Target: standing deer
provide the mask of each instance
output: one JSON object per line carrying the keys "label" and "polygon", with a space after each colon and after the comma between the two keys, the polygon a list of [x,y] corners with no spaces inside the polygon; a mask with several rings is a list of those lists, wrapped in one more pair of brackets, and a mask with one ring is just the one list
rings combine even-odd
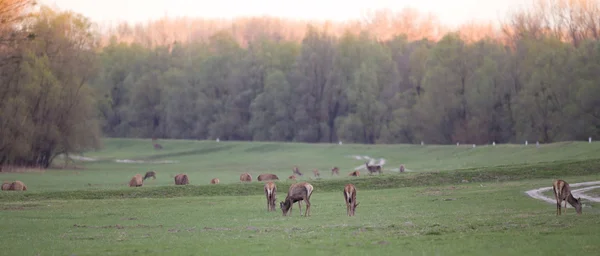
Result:
{"label": "standing deer", "polygon": [[319,173],[318,169],[314,169],[313,172],[314,177],[316,178],[320,177],[320,173]]}
{"label": "standing deer", "polygon": [[375,172],[379,172],[377,173],[381,174],[381,165],[373,165],[369,166],[368,163],[367,161],[365,164],[367,169],[370,175],[371,174]]}
{"label": "standing deer", "polygon": [[555,196],[557,209],[556,211],[556,215],[562,215],[561,207],[562,201],[565,201],[565,212],[566,214],[567,202],[573,206],[576,210],[577,214],[581,215],[582,211],[582,207],[581,203],[580,198],[574,198],[571,192],[570,186],[566,181],[562,180],[555,180],[553,183],[553,191]]}
{"label": "standing deer", "polygon": [[339,168],[338,167],[334,167],[334,169],[333,167],[331,171],[332,173],[332,177],[334,174],[339,175]]}
{"label": "standing deer", "polygon": [[355,211],[356,207],[360,204],[356,201],[356,196],[357,192],[356,187],[352,184],[347,184],[344,188],[344,195],[345,201],[347,208],[347,215],[349,216],[353,216],[355,215]]}
{"label": "standing deer", "polygon": [[399,172],[403,173],[404,171],[405,173],[405,167],[402,163],[399,168]]}
{"label": "standing deer", "polygon": [[310,201],[309,201],[313,191],[313,186],[305,181],[300,183],[292,184],[289,189],[288,193],[284,201],[280,202],[280,207],[283,213],[283,216],[287,216],[289,211],[290,217],[292,212],[292,207],[295,202],[299,202],[298,203],[300,211],[300,215],[302,216],[301,203],[303,200],[306,204],[305,217],[310,216]]}
{"label": "standing deer", "polygon": [[143,180],[144,180],[151,177],[154,179],[152,180],[156,179],[156,172],[154,171],[148,171],[150,172],[146,172],[144,178],[143,176]]}
{"label": "standing deer", "polygon": [[276,191],[277,189],[275,183],[271,181],[268,181],[264,186],[264,191],[266,196],[267,202],[267,207],[268,211],[275,211],[276,197]]}
{"label": "standing deer", "polygon": [[299,176],[303,176],[303,175],[299,170],[297,166],[294,166],[293,170],[293,174],[295,174]]}

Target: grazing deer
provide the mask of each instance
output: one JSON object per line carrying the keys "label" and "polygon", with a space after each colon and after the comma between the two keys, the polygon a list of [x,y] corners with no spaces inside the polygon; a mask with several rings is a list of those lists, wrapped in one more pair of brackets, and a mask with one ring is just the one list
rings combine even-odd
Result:
{"label": "grazing deer", "polygon": [[129,183],[129,186],[132,187],[141,187],[143,184],[143,178],[141,174],[136,174],[136,175],[132,177]]}
{"label": "grazing deer", "polygon": [[296,181],[296,176],[294,175],[292,175],[287,178],[290,180]]}
{"label": "grazing deer", "polygon": [[332,173],[332,177],[334,174],[339,175],[339,168],[338,167],[334,167],[334,169],[333,167],[331,171]]}
{"label": "grazing deer", "polygon": [[153,145],[155,150],[160,150],[164,148],[160,145],[160,144],[154,143]]}
{"label": "grazing deer", "polygon": [[210,184],[219,184],[220,182],[221,181],[217,178],[213,178],[212,180],[211,178]]}
{"label": "grazing deer", "polygon": [[360,172],[357,170],[352,172],[348,175],[351,176],[359,177],[360,176]]}
{"label": "grazing deer", "polygon": [[275,180],[279,180],[278,176],[274,174],[260,174],[257,178],[258,181],[264,181]]}
{"label": "grazing deer", "polygon": [[277,188],[274,182],[270,181],[264,185],[264,189],[267,201],[267,207],[268,211],[275,211],[276,197],[276,192]]}
{"label": "grazing deer", "polygon": [[562,201],[565,201],[565,212],[566,214],[567,202],[573,206],[576,210],[577,214],[582,214],[582,207],[581,203],[580,198],[574,198],[571,192],[570,186],[566,181],[562,180],[555,180],[553,183],[553,191],[555,196],[557,209],[556,211],[556,215],[562,215],[561,207]]}
{"label": "grazing deer", "polygon": [[175,185],[185,185],[189,184],[189,179],[187,175],[185,174],[179,174],[174,177],[175,182]]}
{"label": "grazing deer", "polygon": [[300,210],[300,214],[302,217],[301,202],[303,200],[306,204],[306,208],[304,216],[310,216],[310,201],[309,201],[313,191],[313,186],[305,181],[300,183],[292,184],[289,189],[286,197],[284,201],[280,202],[280,207],[283,213],[283,216],[287,216],[288,212],[291,217],[292,210],[291,210],[294,203],[297,202]]}
{"label": "grazing deer", "polygon": [[240,176],[240,181],[243,182],[250,182],[252,181],[252,177],[249,173],[245,172],[247,173],[242,173]]}
{"label": "grazing deer", "polygon": [[294,166],[293,170],[293,174],[300,176],[304,176],[303,175],[299,170],[297,166]]}
{"label": "grazing deer", "polygon": [[154,171],[148,171],[150,172],[146,172],[144,178],[143,176],[143,180],[144,180],[151,177],[154,179],[152,180],[156,179],[156,172]]}
{"label": "grazing deer", "polygon": [[344,195],[345,201],[347,208],[347,215],[349,216],[353,216],[355,215],[355,211],[356,207],[360,204],[356,201],[356,196],[357,192],[356,187],[352,184],[347,184],[344,188]]}
{"label": "grazing deer", "polygon": [[320,173],[319,173],[318,169],[314,169],[313,172],[314,177],[316,178],[320,177]]}

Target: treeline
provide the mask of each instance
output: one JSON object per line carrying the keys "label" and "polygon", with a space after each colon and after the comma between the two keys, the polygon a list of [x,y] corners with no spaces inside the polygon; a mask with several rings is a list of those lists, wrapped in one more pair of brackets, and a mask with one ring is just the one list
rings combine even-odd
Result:
{"label": "treeline", "polygon": [[91,22],[77,14],[56,12],[47,8],[32,16],[24,15],[27,27],[4,26],[11,36],[1,40],[3,55],[0,74],[0,164],[49,164],[57,154],[97,148],[100,134],[112,137],[290,141],[307,142],[410,143],[424,141],[429,144],[539,141],[582,140],[600,135],[600,11],[598,1],[541,0],[534,11],[520,11],[509,15],[499,34],[488,26],[469,25],[458,31],[435,35],[442,29],[431,19],[416,19],[406,13],[377,12],[365,22],[341,30],[326,24],[305,26],[301,33],[267,18],[205,31],[191,25],[170,35],[166,21],[147,26],[120,26],[118,30],[103,34],[96,33]]}

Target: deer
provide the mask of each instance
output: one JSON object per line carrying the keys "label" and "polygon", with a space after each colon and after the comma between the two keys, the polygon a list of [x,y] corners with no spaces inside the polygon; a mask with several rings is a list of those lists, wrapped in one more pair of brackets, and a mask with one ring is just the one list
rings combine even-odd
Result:
{"label": "deer", "polygon": [[189,184],[189,179],[187,175],[188,174],[179,174],[174,177],[175,185],[185,185]]}
{"label": "deer", "polygon": [[360,204],[356,201],[356,196],[357,192],[356,187],[352,184],[347,184],[344,188],[344,195],[345,201],[347,208],[347,215],[349,216],[353,216],[355,215],[355,211],[356,207]]}
{"label": "deer", "polygon": [[296,181],[296,176],[294,175],[292,175],[287,178],[290,180]]}
{"label": "deer", "polygon": [[368,163],[367,161],[365,164],[367,169],[370,175],[371,174],[375,172],[379,172],[377,173],[381,174],[381,165],[373,165],[369,166]]}
{"label": "deer", "polygon": [[284,201],[280,202],[280,209],[282,210],[283,216],[287,216],[287,214],[292,215],[292,207],[295,202],[297,202],[300,210],[300,214],[302,217],[301,202],[303,200],[306,204],[305,214],[304,215],[305,217],[310,216],[310,201],[309,201],[313,191],[313,186],[305,181],[300,183],[292,184],[289,189],[286,197]]}
{"label": "deer", "polygon": [[337,167],[333,167],[331,170],[332,177],[334,174],[339,175],[339,168]]}
{"label": "deer", "polygon": [[319,173],[318,169],[314,169],[313,172],[314,177],[316,178],[320,177],[320,173]]}
{"label": "deer", "polygon": [[245,172],[247,173],[242,173],[240,176],[240,181],[243,182],[250,182],[252,181],[252,177],[249,173]]}
{"label": "deer", "polygon": [[353,176],[358,177],[360,176],[360,172],[357,170],[354,171],[350,173],[349,172],[349,176]]}
{"label": "deer", "polygon": [[399,168],[399,172],[403,173],[404,171],[405,173],[405,167],[402,163]]}
{"label": "deer", "polygon": [[220,182],[221,181],[217,178],[213,178],[212,180],[211,178],[210,184],[219,184]]}
{"label": "deer", "polygon": [[264,181],[275,180],[279,180],[278,176],[274,174],[260,174],[257,178],[258,181]]}
{"label": "deer", "polygon": [[143,178],[144,181],[146,179],[152,177],[154,181],[156,178],[156,172],[154,171],[148,171],[150,172],[146,172],[144,177]]}
{"label": "deer", "polygon": [[267,210],[270,211],[275,211],[276,197],[276,192],[277,188],[274,182],[270,181],[264,184],[264,191],[266,196],[267,202]]}
{"label": "deer", "polygon": [[160,144],[154,143],[156,144],[153,144],[155,150],[162,150],[163,148]]}
{"label": "deer", "polygon": [[130,187],[141,187],[143,184],[143,178],[141,174],[137,174],[133,176],[130,181],[129,184]]}
{"label": "deer", "polygon": [[293,166],[295,167],[291,170],[294,172],[292,173],[297,175],[299,176],[303,176],[303,175],[299,170],[297,166]]}
{"label": "deer", "polygon": [[575,208],[578,215],[582,214],[582,206],[580,198],[574,198],[571,191],[569,184],[565,181],[560,179],[553,182],[553,190],[556,201],[557,210],[556,211],[556,215],[562,215],[561,207],[562,201],[565,201],[565,212],[566,214],[567,202]]}

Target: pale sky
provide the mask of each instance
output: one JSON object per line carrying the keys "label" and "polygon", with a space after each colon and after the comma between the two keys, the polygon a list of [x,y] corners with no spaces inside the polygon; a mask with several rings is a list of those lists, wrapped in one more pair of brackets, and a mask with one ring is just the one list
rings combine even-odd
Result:
{"label": "pale sky", "polygon": [[489,20],[495,22],[505,17],[508,11],[522,6],[531,0],[396,0],[264,0],[139,0],[41,0],[40,3],[56,6],[63,10],[69,9],[91,18],[94,22],[103,23],[111,21],[122,21],[137,22],[160,18],[166,15],[170,17],[182,16],[197,17],[218,17],[229,18],[237,16],[260,16],[265,15],[306,19],[331,20],[337,21],[360,18],[366,10],[372,9],[387,8],[394,10],[400,10],[405,7],[412,7],[423,13],[432,12],[445,24],[452,26],[473,20]]}

